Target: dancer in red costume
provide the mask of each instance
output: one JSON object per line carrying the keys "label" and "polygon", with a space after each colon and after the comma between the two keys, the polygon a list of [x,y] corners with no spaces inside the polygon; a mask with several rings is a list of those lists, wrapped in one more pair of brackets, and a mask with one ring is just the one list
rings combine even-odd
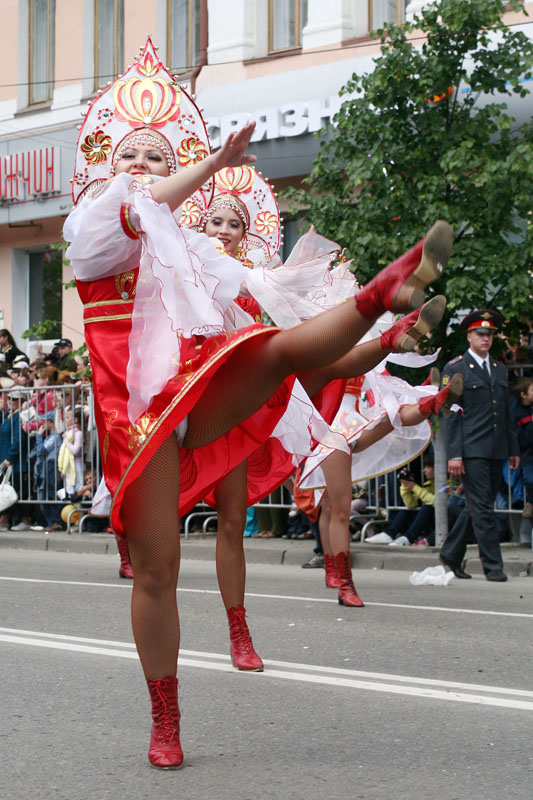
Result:
{"label": "dancer in red costume", "polygon": [[235,260],[219,254],[206,236],[182,229],[173,213],[194,193],[209,194],[211,177],[222,168],[253,162],[245,153],[254,125],[232,135],[218,152],[211,156],[200,113],[160,62],[150,40],[129,71],[92,101],[80,132],[73,196],[77,204],[65,224],[65,238],[71,243],[68,252],[84,307],[85,328],[93,372],[95,407],[105,481],[112,498],[111,524],[116,534],[126,536],[135,575],[132,596],[132,623],[135,640],[152,702],[152,726],[149,759],[154,767],[174,770],[182,766],[176,674],[179,645],[179,626],[176,592],[180,554],[178,514],[243,461],[274,428],[287,407],[296,372],[305,371],[308,390],[314,395],[325,384],[321,370],[347,353],[384,310],[409,311],[423,303],[425,286],[441,273],[451,250],[451,231],[445,223],[437,223],[424,242],[385,269],[352,299],[287,331],[255,324],[233,332],[225,331],[224,312],[244,281],[243,267]]}
{"label": "dancer in red costume", "polygon": [[[297,419],[286,413],[272,435],[244,462],[223,479],[205,499],[218,510],[216,557],[217,576],[230,627],[230,653],[234,666],[242,670],[262,671],[264,664],[254,648],[246,619],[244,604],[246,568],[243,542],[246,508],[269,494],[289,477],[301,461],[311,455],[318,442],[332,454],[327,461],[329,495],[324,498],[323,518],[331,521],[333,552],[325,535],[327,576],[335,575],[340,604],[363,606],[354,586],[351,569],[344,556],[349,550],[349,513],[344,514],[345,496],[349,510],[351,493],[349,448],[337,449],[340,442],[316,425],[316,414],[308,396],[298,396]],[[254,298],[254,292],[268,303],[272,316],[282,315],[276,304],[277,299],[284,308],[294,306],[301,313],[305,303],[297,292],[307,285],[307,293],[318,298],[314,304],[334,305],[340,292],[355,292],[356,283],[346,267],[330,271],[330,264],[339,246],[312,233],[302,239],[294,251],[306,254],[307,262],[297,257],[291,261],[293,275],[281,277],[277,252],[279,245],[279,211],[271,187],[252,167],[224,170],[215,176],[215,195],[201,229],[220,243],[222,250],[256,271],[247,281],[248,292],[235,300],[239,307],[257,320],[261,320],[261,308]],[[425,305],[422,312],[416,311],[391,326],[382,336],[357,346],[338,364],[329,365],[323,372],[323,379],[328,382],[311,401],[329,423],[333,420],[344,392],[346,381],[355,371],[372,369],[391,353],[410,351],[423,336],[440,321],[445,307],[445,298],[437,297]],[[427,417],[415,402],[401,410],[401,425],[420,425]],[[374,435],[359,426],[356,443],[351,443],[358,453],[375,442]],[[189,202],[186,211],[189,223],[199,225],[201,210]],[[252,320],[233,310],[232,321],[236,326],[249,324]],[[334,553],[344,576],[341,588],[334,562]],[[283,427],[286,416],[291,420],[293,428],[289,437]],[[267,259],[270,271],[257,273],[258,266]],[[431,428],[426,423],[424,445],[431,439]],[[277,282],[273,298],[264,294]],[[388,469],[397,467],[393,457]],[[383,426],[380,436],[389,433]],[[306,313],[317,313],[316,307]]]}

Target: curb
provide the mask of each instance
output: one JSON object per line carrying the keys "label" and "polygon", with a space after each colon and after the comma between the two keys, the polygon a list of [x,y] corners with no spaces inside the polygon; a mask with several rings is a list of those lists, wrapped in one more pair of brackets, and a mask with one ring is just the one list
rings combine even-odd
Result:
{"label": "curb", "polygon": [[[7,549],[112,555],[116,556],[118,552],[114,536],[106,533],[69,534],[65,532],[8,532],[0,532],[0,549]],[[352,565],[356,570],[366,569],[387,570],[420,571],[427,567],[439,564],[439,547],[393,548],[394,552],[385,546],[353,543],[351,547]],[[254,564],[301,566],[311,556],[314,544],[313,540],[299,541],[277,539],[264,541],[244,539],[244,548],[247,563]],[[502,547],[505,572],[512,577],[533,576],[533,549],[512,543],[504,543]],[[216,539],[215,535],[181,538],[182,558],[192,560],[214,560]],[[466,571],[475,575],[482,575],[482,570],[475,545],[467,547]]]}

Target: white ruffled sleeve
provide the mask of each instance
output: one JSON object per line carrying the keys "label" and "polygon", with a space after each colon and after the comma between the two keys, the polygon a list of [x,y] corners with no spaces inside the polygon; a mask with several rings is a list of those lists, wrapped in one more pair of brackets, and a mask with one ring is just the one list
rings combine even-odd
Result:
{"label": "white ruffled sleeve", "polygon": [[130,199],[130,186],[133,176],[121,174],[90,195],[83,198],[67,217],[63,231],[64,240],[70,243],[66,253],[71,263],[76,279],[83,281],[93,280],[130,270],[138,266],[141,252],[141,242],[126,235],[121,220],[121,207]]}

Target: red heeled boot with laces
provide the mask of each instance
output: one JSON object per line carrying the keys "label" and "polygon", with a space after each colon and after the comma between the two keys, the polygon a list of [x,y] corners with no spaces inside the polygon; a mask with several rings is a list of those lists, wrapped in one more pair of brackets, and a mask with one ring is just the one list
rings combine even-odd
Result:
{"label": "red heeled boot with laces", "polygon": [[450,256],[453,242],[453,235],[451,227],[447,222],[438,220],[432,227],[426,236],[412,249],[394,261],[379,273],[354,296],[358,311],[369,320],[377,319],[385,310],[396,312],[408,312],[421,306],[424,300],[424,288],[441,275]]}
{"label": "red heeled boot with laces", "polygon": [[325,570],[325,583],[328,588],[340,588],[340,581],[339,577],[337,573],[333,556],[324,554]]}
{"label": "red heeled boot with laces", "polygon": [[401,318],[382,334],[380,340],[382,349],[398,353],[409,352],[415,349],[417,343],[430,331],[438,325],[444,313],[446,306],[446,298],[442,295],[437,295],[427,302],[420,308]]}
{"label": "red heeled boot with laces", "polygon": [[177,696],[178,683],[176,676],[168,676],[158,680],[147,680],[148,687],[152,704],[152,716],[153,720],[148,758],[152,766],[162,769],[180,769],[183,763],[183,753],[179,738],[179,731],[180,715]]}
{"label": "red heeled boot with laces", "polygon": [[450,414],[450,409],[453,404],[458,402],[463,390],[463,376],[455,373],[449,383],[434,395],[422,398],[418,404],[421,413],[428,416],[435,414],[442,410],[443,416],[448,417]]}
{"label": "red heeled boot with laces", "polygon": [[261,659],[255,651],[253,645],[251,637],[246,620],[246,609],[241,605],[227,609],[227,611],[230,633],[230,653],[233,666],[240,670],[255,671],[264,671],[264,665]]}
{"label": "red heeled boot with laces", "polygon": [[120,557],[119,576],[126,579],[134,579],[134,574],[133,569],[131,565],[128,546],[125,538],[115,535],[115,537]]}
{"label": "red heeled boot with laces", "polygon": [[364,607],[364,603],[356,591],[353,580],[351,566],[351,560],[350,551],[334,555],[334,561],[338,576],[340,581],[340,585],[338,597],[338,604],[353,607]]}

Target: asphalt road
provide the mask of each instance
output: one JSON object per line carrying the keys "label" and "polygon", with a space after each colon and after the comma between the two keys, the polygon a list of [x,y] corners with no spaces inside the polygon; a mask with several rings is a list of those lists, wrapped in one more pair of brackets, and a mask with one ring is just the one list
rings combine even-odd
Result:
{"label": "asphalt road", "polygon": [[229,661],[225,615],[217,592],[212,561],[183,561],[179,595],[183,633],[180,671],[184,768],[177,773],[151,770],[146,759],[150,725],[148,697],[128,626],[131,584],[118,580],[116,559],[98,555],[2,550],[0,570],[2,697],[0,796],[3,800],[182,798],[186,800],[313,800],[349,798],[380,800],[493,800],[532,797],[533,660],[532,656],[533,580],[517,577],[504,584],[489,584],[482,578],[453,582],[447,587],[411,587],[406,572],[361,570],[356,583],[368,606],[350,611],[337,605],[334,591],[323,586],[323,571],[261,565],[249,567],[247,609],[255,643],[268,668],[261,674],[236,673]]}

